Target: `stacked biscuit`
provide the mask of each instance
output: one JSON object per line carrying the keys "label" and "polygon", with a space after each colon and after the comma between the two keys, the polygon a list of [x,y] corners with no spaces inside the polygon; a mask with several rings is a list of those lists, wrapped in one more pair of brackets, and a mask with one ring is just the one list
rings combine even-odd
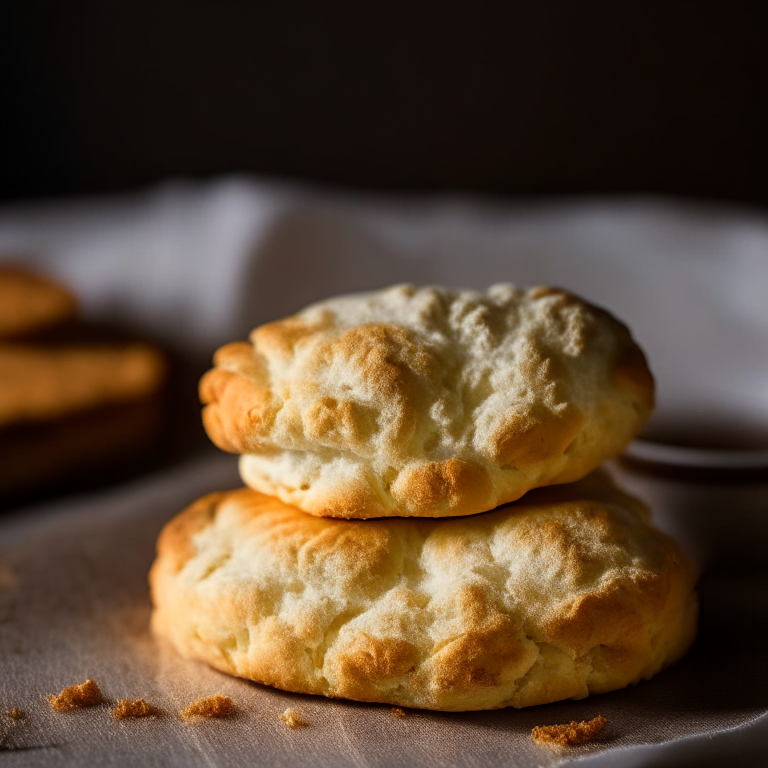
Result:
{"label": "stacked biscuit", "polygon": [[159,351],[146,343],[130,342],[112,332],[107,332],[79,322],[76,297],[64,286],[43,275],[7,265],[0,265],[0,474],[0,501],[30,496],[42,490],[88,484],[104,472],[117,473],[152,450],[162,426],[160,396],[165,377],[165,360]]}
{"label": "stacked biscuit", "polygon": [[610,315],[560,290],[499,285],[484,293],[405,286],[318,303],[289,318],[257,328],[247,342],[223,346],[200,386],[205,429],[219,448],[240,454],[240,473],[248,488],[205,496],[165,527],[151,575],[155,630],[186,656],[201,659],[226,672],[292,691],[439,710],[467,710],[532,705],[617,689],[651,676],[681,656],[694,638],[697,611],[692,572],[674,543],[650,525],[647,507],[617,489],[597,468],[604,459],[618,454],[644,424],[652,408],[653,382],[643,355],[625,327]]}

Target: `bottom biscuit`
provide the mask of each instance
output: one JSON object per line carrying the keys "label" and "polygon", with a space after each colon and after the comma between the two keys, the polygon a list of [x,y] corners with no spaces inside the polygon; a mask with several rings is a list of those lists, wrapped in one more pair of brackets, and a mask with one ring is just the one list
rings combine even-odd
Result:
{"label": "bottom biscuit", "polygon": [[418,708],[455,711],[528,706],[614,690],[650,677],[680,657],[694,641],[697,611],[693,572],[674,542],[649,524],[646,507],[620,491],[603,475],[596,474],[578,483],[531,492],[522,500],[487,513],[464,518],[353,520],[319,519],[247,488],[202,497],[165,527],[158,542],[158,556],[150,575],[154,606],[153,629],[188,657],[202,660],[225,672],[286,690]]}

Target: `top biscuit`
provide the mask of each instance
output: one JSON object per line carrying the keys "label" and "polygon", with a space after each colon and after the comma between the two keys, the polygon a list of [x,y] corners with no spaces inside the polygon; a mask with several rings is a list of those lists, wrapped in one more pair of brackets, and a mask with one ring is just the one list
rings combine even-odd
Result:
{"label": "top biscuit", "polygon": [[247,342],[230,343],[215,353],[214,367],[200,382],[204,426],[216,446],[241,455],[240,472],[246,484],[318,516],[361,518],[388,516],[452,516],[479,513],[519,498],[532,488],[575,481],[624,448],[647,420],[653,405],[653,381],[643,354],[624,325],[609,314],[563,291],[540,287],[526,291],[510,285],[495,285],[485,293],[401,285],[377,292],[330,299],[308,307],[294,316],[256,328]]}
{"label": "top biscuit", "polygon": [[73,319],[77,309],[77,303],[73,294],[63,286],[44,276],[6,265],[0,265],[0,338],[29,334]]}

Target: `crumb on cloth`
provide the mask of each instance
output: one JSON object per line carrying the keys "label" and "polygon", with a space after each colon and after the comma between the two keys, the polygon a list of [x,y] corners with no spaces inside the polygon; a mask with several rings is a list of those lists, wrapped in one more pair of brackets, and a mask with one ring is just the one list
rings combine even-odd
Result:
{"label": "crumb on cloth", "polygon": [[294,729],[303,726],[307,726],[308,722],[301,713],[288,707],[280,716],[280,718],[289,728]]}
{"label": "crumb on cloth", "polygon": [[406,715],[405,711],[401,708],[397,707],[393,707],[392,710],[392,715],[397,718],[402,718],[406,717]]}
{"label": "crumb on cloth", "polygon": [[24,719],[25,713],[21,710],[17,708],[10,709],[6,712],[7,716],[15,720],[19,720]]}
{"label": "crumb on cloth", "polygon": [[184,720],[188,720],[198,717],[218,718],[231,716],[234,712],[234,705],[232,699],[226,696],[219,694],[200,698],[193,702],[179,713]]}
{"label": "crumb on cloth", "polygon": [[123,699],[118,700],[117,705],[112,711],[114,718],[120,720],[130,718],[135,718],[151,716],[157,714],[157,710],[146,702],[144,698],[140,698],[135,700]]}
{"label": "crumb on cloth", "polygon": [[568,724],[562,724],[546,726],[538,726],[533,728],[531,733],[532,739],[536,744],[558,748],[582,744],[594,738],[607,724],[607,719],[599,715],[591,720],[578,722],[573,720]]}
{"label": "crumb on cloth", "polygon": [[100,689],[94,680],[88,679],[84,683],[67,687],[62,690],[58,696],[50,695],[47,697],[53,709],[59,712],[68,712],[73,710],[98,704],[102,702],[103,698]]}

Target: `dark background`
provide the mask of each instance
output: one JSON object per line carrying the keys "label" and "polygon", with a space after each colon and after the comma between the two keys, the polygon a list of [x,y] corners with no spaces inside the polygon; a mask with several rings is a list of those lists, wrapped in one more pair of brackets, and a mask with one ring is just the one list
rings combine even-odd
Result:
{"label": "dark background", "polygon": [[447,189],[515,195],[654,193],[725,199],[768,206],[767,100],[768,46],[765,4],[760,2],[573,2],[428,3],[226,2],[192,3],[10,3],[2,6],[2,167],[0,199],[102,192],[135,187],[170,176],[204,177],[233,171],[299,178],[353,187],[416,191]]}

